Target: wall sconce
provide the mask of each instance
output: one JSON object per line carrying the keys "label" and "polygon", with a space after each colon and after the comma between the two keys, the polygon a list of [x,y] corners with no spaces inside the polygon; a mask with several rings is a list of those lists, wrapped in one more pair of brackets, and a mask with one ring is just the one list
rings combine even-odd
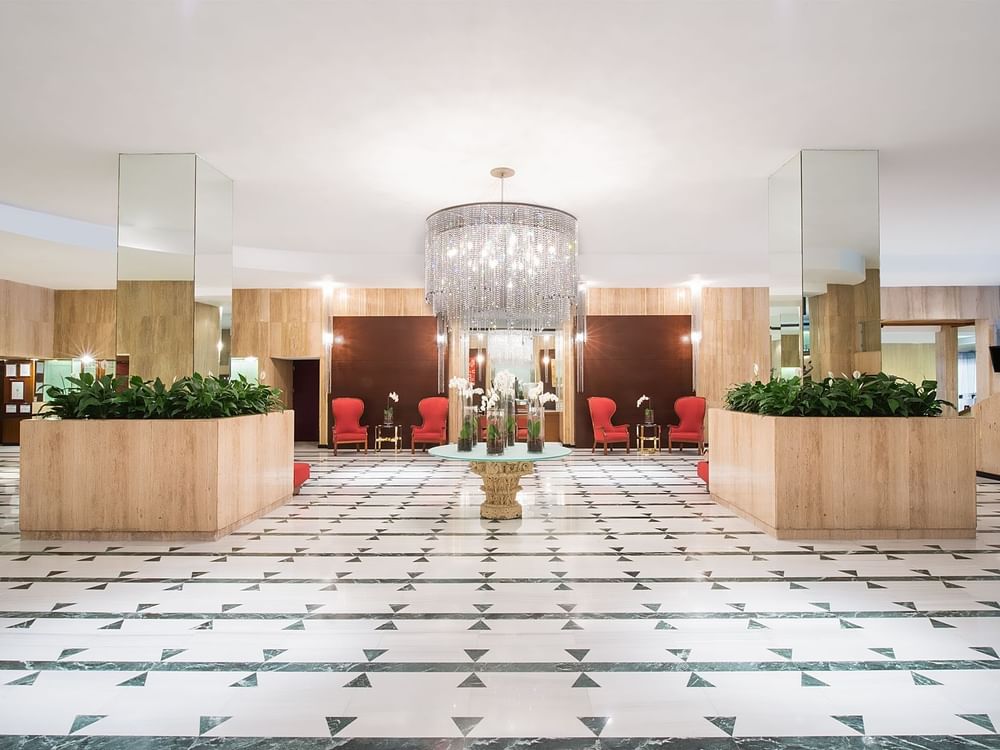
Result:
{"label": "wall sconce", "polygon": [[95,358],[89,353],[84,353],[79,356],[81,363],[85,366],[89,366],[95,363]]}
{"label": "wall sconce", "polygon": [[334,334],[330,331],[324,331],[322,335],[322,340],[323,346],[327,348],[331,347],[334,342]]}
{"label": "wall sconce", "polygon": [[334,289],[334,282],[328,280],[324,280],[321,284],[322,291],[324,297],[328,298],[332,296]]}
{"label": "wall sconce", "polygon": [[341,335],[334,335],[333,339],[333,343],[337,345],[340,345],[344,343],[344,337]]}
{"label": "wall sconce", "polygon": [[217,343],[216,347],[218,352],[220,353],[222,352],[224,347],[223,343],[224,342],[220,339]]}
{"label": "wall sconce", "polygon": [[691,341],[695,343],[701,342],[702,335],[700,331],[694,331],[691,335]]}

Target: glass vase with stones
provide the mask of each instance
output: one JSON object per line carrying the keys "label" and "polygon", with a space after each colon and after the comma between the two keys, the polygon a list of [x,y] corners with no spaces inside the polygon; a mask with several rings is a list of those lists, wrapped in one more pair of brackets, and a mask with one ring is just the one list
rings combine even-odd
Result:
{"label": "glass vase with stones", "polygon": [[393,426],[394,409],[389,407],[384,409],[383,418],[383,424],[386,426]]}
{"label": "glass vase with stones", "polygon": [[488,409],[487,414],[487,428],[486,451],[487,455],[503,455],[507,440],[506,426],[507,418],[507,411],[505,407],[497,407]]}
{"label": "glass vase with stones", "polygon": [[505,400],[506,423],[505,421],[507,440],[507,445],[512,446],[516,443],[517,424],[516,415],[516,402],[514,398],[509,398]]}
{"label": "glass vase with stones", "polygon": [[645,408],[644,411],[644,425],[650,426],[655,423],[654,412],[653,408]]}
{"label": "glass vase with stones", "polygon": [[545,411],[543,406],[538,403],[533,403],[528,406],[527,427],[527,453],[542,453],[544,449],[544,427]]}
{"label": "glass vase with stones", "polygon": [[476,442],[476,434],[478,431],[478,408],[466,404],[463,408],[463,416],[458,439],[458,450],[461,452],[471,452]]}

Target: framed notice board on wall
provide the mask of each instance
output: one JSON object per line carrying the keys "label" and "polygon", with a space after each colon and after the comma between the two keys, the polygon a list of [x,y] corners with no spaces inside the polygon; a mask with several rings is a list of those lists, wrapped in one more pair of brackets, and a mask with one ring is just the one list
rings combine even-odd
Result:
{"label": "framed notice board on wall", "polygon": [[36,390],[36,363],[29,360],[5,360],[0,368],[2,376],[0,419],[0,443],[7,445],[19,445],[20,423],[32,416]]}

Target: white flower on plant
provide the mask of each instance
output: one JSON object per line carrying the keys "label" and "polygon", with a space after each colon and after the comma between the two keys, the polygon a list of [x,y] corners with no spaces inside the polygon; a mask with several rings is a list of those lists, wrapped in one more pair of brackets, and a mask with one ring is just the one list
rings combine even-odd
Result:
{"label": "white flower on plant", "polygon": [[449,381],[449,388],[459,390],[460,392],[464,392],[470,388],[470,382],[466,378],[458,377],[452,377]]}
{"label": "white flower on plant", "polygon": [[539,383],[529,388],[526,395],[529,400],[539,399],[542,394],[543,390],[543,384]]}
{"label": "white flower on plant", "polygon": [[832,380],[834,379],[834,375],[832,371],[828,371],[828,379]]}
{"label": "white flower on plant", "polygon": [[644,394],[637,400],[636,405],[637,408],[643,405],[643,403],[647,403],[650,402],[650,398]]}
{"label": "white flower on plant", "polygon": [[395,403],[398,403],[399,399],[399,397],[397,393],[393,391],[388,394],[388,399]]}
{"label": "white flower on plant", "polygon": [[498,393],[498,397],[505,397],[509,398],[514,396],[515,392],[516,376],[511,372],[507,370],[503,370],[495,374],[493,381],[493,390]]}
{"label": "white flower on plant", "polygon": [[544,405],[548,403],[558,401],[557,397],[554,393],[548,392],[543,392],[538,395],[537,398],[540,405]]}
{"label": "white flower on plant", "polygon": [[858,379],[862,376],[861,375],[860,371],[855,370],[853,373],[853,377],[856,381]]}
{"label": "white flower on plant", "polygon": [[471,396],[478,395],[484,395],[484,388],[476,387],[471,389],[467,394]]}
{"label": "white flower on plant", "polygon": [[755,378],[758,378],[759,376],[760,369],[758,363],[754,363],[753,368],[753,374]]}

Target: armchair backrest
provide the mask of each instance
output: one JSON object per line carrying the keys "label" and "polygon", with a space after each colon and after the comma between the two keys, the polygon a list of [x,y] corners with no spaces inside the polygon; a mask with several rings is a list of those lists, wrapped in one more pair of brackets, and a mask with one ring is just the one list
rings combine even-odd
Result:
{"label": "armchair backrest", "polygon": [[364,412],[364,403],[361,399],[348,397],[341,397],[332,399],[332,408],[335,428],[345,433],[364,431],[359,422]]}
{"label": "armchair backrest", "polygon": [[674,406],[679,422],[677,431],[686,433],[701,432],[703,429],[707,403],[705,397],[687,396],[676,400]]}
{"label": "armchair backrest", "polygon": [[589,397],[587,400],[593,426],[594,434],[600,436],[600,429],[609,430],[612,426],[611,420],[617,408],[616,402],[613,399],[605,397]]}
{"label": "armchair backrest", "polygon": [[448,412],[448,398],[439,396],[421,399],[418,403],[417,407],[423,422],[419,429],[429,431],[444,431],[446,428]]}

